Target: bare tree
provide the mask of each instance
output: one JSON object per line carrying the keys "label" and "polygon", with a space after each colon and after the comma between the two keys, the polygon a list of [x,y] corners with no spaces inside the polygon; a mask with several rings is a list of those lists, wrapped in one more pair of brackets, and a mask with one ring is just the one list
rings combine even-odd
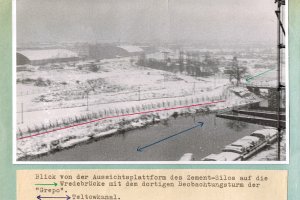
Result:
{"label": "bare tree", "polygon": [[239,66],[238,61],[236,56],[234,56],[232,62],[232,68],[229,73],[229,80],[235,79],[236,81],[236,86],[239,86],[240,83],[242,78],[244,77],[247,72],[247,68],[245,67]]}

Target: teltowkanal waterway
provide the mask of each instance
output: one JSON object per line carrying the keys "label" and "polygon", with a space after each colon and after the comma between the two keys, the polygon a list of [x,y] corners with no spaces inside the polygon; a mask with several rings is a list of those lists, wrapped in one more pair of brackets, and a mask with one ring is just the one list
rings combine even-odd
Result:
{"label": "teltowkanal waterway", "polygon": [[[244,123],[225,119],[217,118],[214,113],[202,114],[204,113],[185,116],[180,116],[176,118],[171,117],[169,120],[144,128],[129,131],[122,134],[116,134],[110,137],[107,137],[91,143],[79,145],[72,148],[63,150],[33,159],[35,161],[178,161],[183,154],[188,153],[193,153],[193,156],[197,162],[204,157],[212,153],[220,153],[225,146],[247,135],[256,130],[264,128],[260,125]],[[146,148],[141,152],[137,151],[138,146],[143,147],[162,139],[197,125],[197,122],[203,122],[203,125],[156,144]]]}

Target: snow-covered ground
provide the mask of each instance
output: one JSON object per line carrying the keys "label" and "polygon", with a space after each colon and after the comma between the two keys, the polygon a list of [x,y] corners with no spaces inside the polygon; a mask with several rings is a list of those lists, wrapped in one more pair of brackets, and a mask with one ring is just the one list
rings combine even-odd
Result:
{"label": "snow-covered ground", "polygon": [[[94,64],[98,67],[98,71],[92,71],[87,67],[80,68],[65,64],[60,68],[39,69],[31,71],[23,71],[17,73],[17,119],[17,133],[18,138],[47,131],[101,118],[115,116],[111,118],[105,119],[82,125],[28,138],[17,140],[17,158],[42,154],[58,148],[66,148],[89,140],[94,138],[103,137],[126,130],[145,126],[169,117],[176,113],[189,113],[204,110],[217,110],[262,100],[252,94],[244,95],[250,92],[242,87],[238,88],[230,86],[229,79],[220,73],[208,78],[200,78],[137,66],[132,62],[132,58],[105,59]],[[173,109],[156,112],[151,112],[155,110],[215,102],[223,100],[217,104],[193,106],[189,108]],[[31,132],[37,127],[46,127],[48,128],[33,133]],[[73,122],[83,116],[89,116],[85,121]],[[139,112],[149,112],[146,114],[131,114]],[[114,117],[126,114],[130,114],[125,117]],[[237,92],[243,94],[242,96],[236,95]],[[47,127],[51,124],[56,127]],[[66,125],[66,121],[71,122]]]}
{"label": "snow-covered ground", "polygon": [[197,78],[179,74],[145,68],[131,64],[129,59],[118,59],[104,60],[99,64],[100,68],[98,72],[92,72],[86,69],[81,70],[74,68],[39,70],[32,72],[18,72],[17,78],[23,80],[28,78],[36,80],[40,77],[51,82],[48,86],[36,86],[35,83],[17,84],[17,128],[23,130],[35,125],[39,126],[43,123],[64,118],[76,115],[84,115],[88,113],[100,111],[107,108],[121,108],[152,103],[156,103],[168,100],[191,98],[204,98],[203,101],[210,99],[219,97],[223,95],[224,89],[228,83],[228,80],[224,78]]}
{"label": "snow-covered ground", "polygon": [[[17,141],[17,156],[18,158],[46,153],[57,148],[66,148],[88,140],[117,133],[120,131],[142,127],[172,116],[175,112],[179,114],[184,113],[191,113],[208,110],[217,110],[248,103],[261,100],[253,95],[243,99],[229,92],[227,101],[209,105],[204,104],[208,102],[202,102],[204,106],[201,105],[188,108],[175,109],[163,111],[151,112],[147,114],[140,114],[123,117],[119,117],[108,119],[106,119],[87,124],[53,132],[34,137],[22,139]],[[152,108],[146,108],[145,110],[151,111]],[[53,143],[60,143],[57,147]],[[187,104],[191,104],[191,102],[187,102]]]}

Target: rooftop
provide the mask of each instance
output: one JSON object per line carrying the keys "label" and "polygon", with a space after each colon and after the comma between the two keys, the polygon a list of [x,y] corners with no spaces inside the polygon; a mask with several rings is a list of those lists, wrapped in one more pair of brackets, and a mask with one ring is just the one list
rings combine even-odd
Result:
{"label": "rooftop", "polygon": [[17,53],[19,53],[23,55],[29,59],[30,60],[45,60],[50,59],[65,58],[78,57],[78,54],[69,50],[63,49],[39,49],[37,50],[25,50],[17,51]]}

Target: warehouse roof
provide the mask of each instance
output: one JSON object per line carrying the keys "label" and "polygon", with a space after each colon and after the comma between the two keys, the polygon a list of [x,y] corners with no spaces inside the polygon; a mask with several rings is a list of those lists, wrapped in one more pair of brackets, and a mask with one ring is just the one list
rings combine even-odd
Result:
{"label": "warehouse roof", "polygon": [[78,57],[78,54],[74,52],[64,49],[41,49],[37,50],[23,50],[16,52],[23,55],[32,61],[33,60],[43,60],[52,59],[65,58]]}
{"label": "warehouse roof", "polygon": [[142,52],[145,51],[141,48],[137,46],[125,45],[120,45],[122,46],[118,46],[118,47],[123,49],[130,53]]}

